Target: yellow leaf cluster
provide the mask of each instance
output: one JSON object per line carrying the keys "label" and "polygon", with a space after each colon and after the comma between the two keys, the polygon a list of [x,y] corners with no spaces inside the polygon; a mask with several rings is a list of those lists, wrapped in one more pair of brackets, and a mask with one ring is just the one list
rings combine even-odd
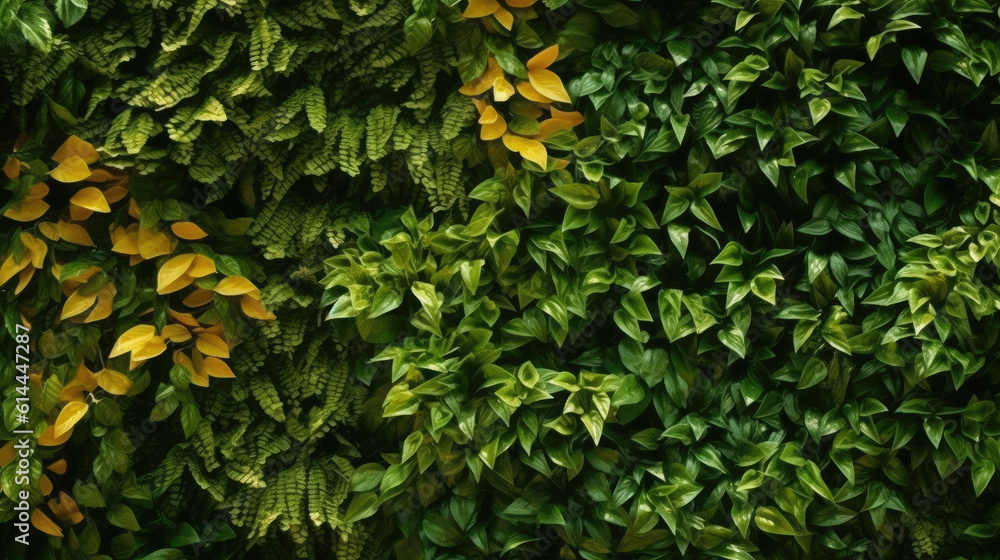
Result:
{"label": "yellow leaf cluster", "polygon": [[[558,45],[552,45],[533,56],[527,63],[528,80],[520,81],[513,87],[492,54],[488,57],[486,70],[479,77],[460,88],[459,92],[473,97],[473,102],[480,116],[478,121],[481,126],[480,138],[485,141],[502,140],[505,147],[543,168],[548,168],[548,153],[542,141],[557,130],[570,129],[582,123],[584,119],[580,112],[563,112],[552,105],[557,102],[570,102],[570,98],[560,78],[548,68],[558,56]],[[548,111],[551,117],[538,123],[539,132],[532,135],[517,134],[509,130],[507,120],[482,96],[492,90],[494,102],[504,102],[511,98],[516,91],[526,102],[512,104],[511,110],[517,116],[529,119],[538,119]],[[562,169],[568,162],[557,159],[556,166]]]}
{"label": "yellow leaf cluster", "polygon": [[[105,319],[110,316],[117,291],[113,283],[108,280],[106,275],[97,274],[103,270],[93,266],[74,277],[66,279],[62,284],[62,291],[67,298],[64,303],[60,316],[60,320],[70,320],[76,322],[88,323]],[[54,276],[58,279],[62,268],[59,264],[52,267]]]}
{"label": "yellow leaf cluster", "polygon": [[23,222],[33,221],[41,217],[49,209],[49,205],[42,199],[49,193],[49,188],[43,181],[34,185],[27,195],[17,206],[13,206],[9,208],[4,212],[3,216],[16,221]]}
{"label": "yellow leaf cluster", "polygon": [[[503,4],[497,0],[469,0],[469,5],[463,13],[464,18],[485,18],[492,16],[508,31],[512,29],[514,21],[514,15],[511,10],[529,8],[535,4],[538,0],[505,0]],[[484,23],[491,32],[495,30],[489,20],[484,19]],[[533,11],[528,17],[534,17]]]}
{"label": "yellow leaf cluster", "polygon": [[30,234],[22,232],[19,237],[23,249],[20,259],[16,259],[13,252],[6,256],[0,268],[0,287],[17,275],[19,279],[15,294],[21,293],[31,279],[35,270],[42,267],[48,251],[47,244]]}

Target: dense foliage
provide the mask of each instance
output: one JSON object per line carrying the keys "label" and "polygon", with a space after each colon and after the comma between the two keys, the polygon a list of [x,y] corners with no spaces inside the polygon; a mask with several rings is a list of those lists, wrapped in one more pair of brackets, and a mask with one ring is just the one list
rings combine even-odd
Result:
{"label": "dense foliage", "polygon": [[[34,558],[620,558],[994,558],[1000,538],[1000,414],[997,409],[1000,265],[1000,12],[984,0],[722,0],[668,3],[651,0],[318,0],[260,3],[237,0],[0,1],[2,118],[15,133],[0,136],[6,182],[0,289],[6,331],[31,323],[32,522]],[[12,540],[15,380],[20,373],[10,361],[0,364],[4,393],[0,456],[0,536]]]}

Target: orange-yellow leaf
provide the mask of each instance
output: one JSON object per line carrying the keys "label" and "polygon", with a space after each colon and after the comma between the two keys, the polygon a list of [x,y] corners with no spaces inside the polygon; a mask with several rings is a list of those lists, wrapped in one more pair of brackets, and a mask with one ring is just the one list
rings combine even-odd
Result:
{"label": "orange-yellow leaf", "polygon": [[500,6],[493,14],[501,25],[507,30],[511,30],[514,22],[514,18],[512,13]]}
{"label": "orange-yellow leaf", "polygon": [[169,284],[158,289],[158,293],[163,294],[168,294],[176,292],[190,285],[195,279],[186,273]]}
{"label": "orange-yellow leaf", "polygon": [[19,204],[15,207],[10,207],[4,212],[3,216],[16,221],[25,222],[32,221],[38,219],[48,210],[50,206],[42,200],[26,198]]}
{"label": "orange-yellow leaf", "polygon": [[76,193],[70,200],[71,204],[97,212],[107,213],[111,211],[107,201],[104,196],[103,192],[95,187],[85,187]]}
{"label": "orange-yellow leaf", "polygon": [[20,239],[25,248],[31,255],[31,265],[37,269],[43,267],[45,257],[49,248],[45,243],[33,236],[27,233],[21,233]]}
{"label": "orange-yellow leaf", "polygon": [[570,122],[573,127],[580,125],[584,122],[584,117],[579,111],[562,111],[554,107],[549,108],[552,117],[558,119]]}
{"label": "orange-yellow leaf", "polygon": [[555,44],[542,50],[527,61],[526,66],[529,71],[548,68],[556,59],[559,53],[558,44]]}
{"label": "orange-yellow leaf", "polygon": [[93,213],[91,210],[74,205],[70,205],[69,209],[70,211],[70,219],[74,221],[83,221],[89,218]]}
{"label": "orange-yellow leaf", "polygon": [[117,395],[126,395],[131,389],[134,383],[126,376],[119,372],[107,369],[103,369],[95,374],[96,379],[99,386],[109,393]]}
{"label": "orange-yellow leaf", "polygon": [[89,409],[89,405],[83,402],[71,402],[66,404],[60,412],[54,425],[55,427],[54,436],[57,438],[71,431],[76,424],[84,417]]}
{"label": "orange-yellow leaf", "polygon": [[529,81],[536,91],[542,95],[557,101],[566,102],[570,102],[570,98],[563,85],[562,81],[556,74],[549,70],[545,69],[537,69],[528,71]]}
{"label": "orange-yellow leaf", "polygon": [[65,459],[60,459],[44,467],[48,470],[56,474],[63,475],[66,473],[67,467],[67,463]]}
{"label": "orange-yellow leaf", "polygon": [[544,146],[540,142],[510,134],[503,135],[504,144],[509,150],[518,152],[521,156],[543,168],[547,167],[547,152]]}
{"label": "orange-yellow leaf", "polygon": [[463,13],[463,17],[468,18],[476,18],[488,16],[501,7],[500,4],[495,0],[470,0],[469,5]]}
{"label": "orange-yellow leaf", "polygon": [[212,356],[220,358],[229,358],[229,349],[225,341],[219,336],[212,334],[201,334],[197,337],[196,346],[200,352],[208,356]]}
{"label": "orange-yellow leaf", "polygon": [[90,170],[83,158],[77,155],[73,155],[68,157],[54,169],[50,173],[50,177],[58,181],[66,183],[82,181],[90,175]]}
{"label": "orange-yellow leaf", "polygon": [[204,372],[197,369],[193,363],[191,358],[182,352],[178,351],[174,353],[174,362],[188,370],[191,375],[191,383],[201,387],[209,387],[209,378]]}
{"label": "orange-yellow leaf", "polygon": [[59,241],[59,236],[58,229],[56,224],[51,222],[43,222],[38,224],[40,232],[47,238],[53,241]]}
{"label": "orange-yellow leaf", "polygon": [[61,528],[37,508],[31,512],[31,521],[33,526],[37,529],[51,536],[60,537],[64,537]]}
{"label": "orange-yellow leaf", "polygon": [[241,299],[241,306],[245,315],[252,318],[260,320],[273,320],[277,317],[272,313],[267,311],[258,300],[253,298],[248,295],[244,295]]}
{"label": "orange-yellow leaf", "polygon": [[169,286],[184,275],[190,267],[195,258],[195,254],[186,254],[171,258],[163,264],[159,270],[157,277],[157,292],[161,294],[168,293],[163,291],[165,287]]}
{"label": "orange-yellow leaf", "polygon": [[19,294],[25,289],[33,275],[34,269],[30,267],[23,269],[19,274],[19,281],[17,286],[15,289],[15,295]]}
{"label": "orange-yellow leaf", "polygon": [[167,311],[168,316],[174,321],[183,325],[194,328],[199,327],[199,324],[192,314],[188,313],[177,312],[169,308]]}
{"label": "orange-yellow leaf", "polygon": [[12,156],[9,156],[6,161],[3,167],[3,171],[7,178],[11,180],[15,179],[19,176],[20,172],[20,161]]}
{"label": "orange-yellow leaf", "polygon": [[92,164],[98,161],[99,155],[95,148],[89,143],[74,135],[69,137],[56,151],[52,157],[54,161],[61,163],[71,157],[79,157],[87,164]]}
{"label": "orange-yellow leaf", "polygon": [[493,106],[487,106],[482,113],[478,123],[483,125],[495,123],[497,119],[501,118],[499,114]]}
{"label": "orange-yellow leaf", "polygon": [[162,232],[149,228],[140,227],[138,231],[138,246],[139,254],[145,259],[151,259],[160,256],[172,253],[175,241],[169,236]]}
{"label": "orange-yellow leaf", "polygon": [[516,92],[514,87],[505,77],[501,76],[494,81],[493,88],[494,100],[497,102],[503,102],[509,100]]}
{"label": "orange-yellow leaf", "polygon": [[63,386],[58,399],[65,402],[84,402],[86,397],[87,391],[83,384],[77,380],[73,380]]}
{"label": "orange-yellow leaf", "polygon": [[187,341],[191,338],[191,334],[188,328],[181,324],[169,324],[163,328],[160,334],[161,338],[165,338],[174,343],[179,343]]}
{"label": "orange-yellow leaf", "polygon": [[60,221],[58,224],[59,237],[68,242],[83,246],[95,246],[95,245],[85,228],[78,224],[64,221]]}
{"label": "orange-yellow leaf", "polygon": [[181,301],[185,306],[193,308],[205,305],[211,302],[214,298],[214,293],[210,290],[198,288]]}
{"label": "orange-yellow leaf", "polygon": [[209,356],[204,358],[203,367],[204,372],[210,377],[223,378],[236,378],[230,367],[225,362],[218,358]]}
{"label": "orange-yellow leaf", "polygon": [[51,481],[46,474],[42,474],[39,480],[39,487],[41,492],[43,496],[49,495],[53,490],[53,485]]}
{"label": "orange-yellow leaf", "polygon": [[119,186],[113,186],[105,189],[103,192],[104,197],[109,204],[113,204],[121,200],[130,193],[127,188]]}
{"label": "orange-yellow leaf", "polygon": [[112,251],[123,254],[130,255],[139,255],[138,238],[138,232],[125,234],[116,241],[112,247]]}
{"label": "orange-yellow leaf", "polygon": [[90,313],[84,318],[83,322],[88,323],[103,320],[110,316],[113,310],[114,298],[117,292],[113,284],[109,283],[98,293],[98,303]]}
{"label": "orange-yellow leaf", "polygon": [[156,335],[156,328],[152,325],[138,325],[128,330],[119,337],[112,349],[109,358],[113,358],[132,351],[144,345]]}
{"label": "orange-yellow leaf", "polygon": [[131,353],[131,360],[143,361],[157,356],[166,350],[166,344],[163,339],[157,337],[153,337],[142,346]]}
{"label": "orange-yellow leaf", "polygon": [[491,88],[498,77],[503,77],[504,73],[493,55],[488,55],[487,66],[482,75],[460,88],[459,92],[463,94],[473,96],[483,94]]}
{"label": "orange-yellow leaf", "polygon": [[78,315],[89,309],[94,304],[97,299],[97,294],[87,295],[82,295],[79,290],[69,296],[64,304],[60,317],[61,320]]}
{"label": "orange-yellow leaf", "polygon": [[60,445],[66,442],[72,436],[72,430],[60,436],[55,436],[55,426],[51,424],[39,438],[38,437],[37,443],[42,446],[51,447]]}
{"label": "orange-yellow leaf", "polygon": [[11,462],[16,456],[16,451],[14,448],[14,441],[10,441],[2,447],[0,447],[0,469],[1,469]]}
{"label": "orange-yellow leaf", "polygon": [[55,516],[62,521],[70,521],[75,525],[84,519],[75,501],[69,495],[60,490],[58,501],[55,497],[47,501],[47,505]]}
{"label": "orange-yellow leaf", "polygon": [[30,259],[22,255],[21,263],[16,261],[15,262],[13,254],[12,254],[6,258],[2,266],[0,266],[0,287],[27,267],[30,263]]}
{"label": "orange-yellow leaf", "polygon": [[187,274],[193,278],[200,278],[216,272],[216,267],[214,261],[209,257],[202,255],[196,255],[192,264],[187,273]]}
{"label": "orange-yellow leaf", "polygon": [[519,93],[524,97],[530,101],[538,103],[552,103],[554,100],[542,94],[534,88],[529,81],[520,81],[516,86]]}
{"label": "orange-yellow leaf", "polygon": [[140,216],[140,209],[134,197],[130,198],[128,214],[133,218],[138,220]]}
{"label": "orange-yellow leaf", "polygon": [[80,381],[87,390],[92,391],[97,388],[97,382],[93,372],[86,367],[85,363],[81,362],[77,369],[75,380]]}
{"label": "orange-yellow leaf", "polygon": [[497,118],[491,123],[483,125],[481,129],[481,140],[488,141],[498,139],[507,131],[507,124],[502,116],[497,115]]}
{"label": "orange-yellow leaf", "polygon": [[45,182],[39,182],[34,185],[26,197],[28,199],[41,199],[45,197],[49,192],[49,188]]}
{"label": "orange-yellow leaf", "polygon": [[543,140],[556,131],[565,129],[569,129],[573,126],[571,122],[555,118],[543,120],[540,124],[538,133],[531,137],[537,140]]}
{"label": "orange-yellow leaf", "polygon": [[249,294],[256,299],[260,299],[260,292],[249,280],[241,276],[229,276],[219,281],[214,288],[215,292],[225,296],[232,296]]}
{"label": "orange-yellow leaf", "polygon": [[118,179],[120,176],[110,170],[101,168],[102,169],[95,169],[87,179],[88,182],[106,182]]}
{"label": "orange-yellow leaf", "polygon": [[171,229],[175,235],[182,239],[189,240],[197,240],[207,237],[208,234],[197,225],[192,222],[179,222],[171,225]]}

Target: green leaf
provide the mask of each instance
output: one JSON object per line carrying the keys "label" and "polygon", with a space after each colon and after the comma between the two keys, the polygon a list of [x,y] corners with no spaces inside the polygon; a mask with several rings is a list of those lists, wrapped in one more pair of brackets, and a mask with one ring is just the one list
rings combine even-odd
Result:
{"label": "green leaf", "polygon": [[598,190],[591,185],[580,183],[570,183],[554,187],[550,191],[575,208],[586,210],[594,208],[600,199],[600,194]]}
{"label": "green leaf", "polygon": [[131,508],[124,504],[120,503],[111,508],[107,515],[107,520],[113,525],[131,531],[139,531],[140,527]]}
{"label": "green leaf", "polygon": [[773,534],[795,536],[807,536],[808,532],[794,527],[777,508],[767,506],[757,508],[754,518],[755,523],[762,531]]}
{"label": "green leaf", "polygon": [[908,46],[903,48],[901,54],[904,64],[910,73],[916,83],[919,83],[927,60],[928,54],[926,50],[919,46]]}
{"label": "green leaf", "polygon": [[353,523],[372,516],[377,511],[378,499],[375,493],[370,491],[356,494],[352,497],[345,514],[344,521],[348,523]]}

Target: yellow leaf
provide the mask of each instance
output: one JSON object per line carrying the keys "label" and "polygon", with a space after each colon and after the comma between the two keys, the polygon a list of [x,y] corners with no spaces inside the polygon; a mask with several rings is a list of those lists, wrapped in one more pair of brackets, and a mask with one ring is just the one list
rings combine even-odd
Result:
{"label": "yellow leaf", "polygon": [[277,318],[274,314],[269,312],[263,307],[259,301],[245,294],[241,299],[241,306],[244,313],[249,317],[260,320],[273,320]]}
{"label": "yellow leaf", "polygon": [[81,522],[84,518],[79,509],[76,503],[69,495],[60,490],[58,501],[54,497],[46,503],[54,515],[59,519],[63,521],[70,521],[74,524]]}
{"label": "yellow leaf", "polygon": [[38,509],[36,507],[31,514],[31,521],[33,526],[37,529],[51,536],[59,537],[63,537],[62,529],[47,516]]}
{"label": "yellow leaf", "polygon": [[463,13],[463,17],[468,18],[476,18],[488,16],[501,7],[497,0],[470,0],[469,5]]}
{"label": "yellow leaf", "polygon": [[554,107],[549,107],[552,118],[563,120],[570,122],[573,127],[580,125],[584,122],[584,117],[579,111],[562,111]]}
{"label": "yellow leaf", "polygon": [[138,220],[140,216],[140,209],[134,197],[130,198],[128,214],[134,219]]}
{"label": "yellow leaf", "polygon": [[557,43],[544,49],[527,61],[526,66],[529,71],[548,68],[556,59],[559,51]]}
{"label": "yellow leaf", "polygon": [[0,287],[27,267],[30,263],[30,259],[22,257],[21,262],[15,261],[12,253],[0,267]]}
{"label": "yellow leaf", "polygon": [[50,173],[50,177],[58,181],[66,183],[82,181],[91,175],[90,170],[85,161],[80,156],[72,155],[67,158],[54,169]]}
{"label": "yellow leaf", "polygon": [[58,399],[65,402],[84,402],[86,397],[87,391],[83,384],[77,380],[73,380],[63,386]]}
{"label": "yellow leaf", "polygon": [[79,157],[87,164],[91,164],[96,163],[99,159],[99,155],[93,145],[85,141],[74,135],[69,137],[56,151],[52,158],[55,161],[61,163],[70,157]]}
{"label": "yellow leaf", "polygon": [[116,241],[112,247],[112,251],[123,254],[130,255],[139,255],[138,238],[138,232],[125,234]]}
{"label": "yellow leaf", "polygon": [[529,80],[534,89],[542,95],[557,101],[566,102],[571,102],[570,98],[563,85],[561,80],[556,74],[549,70],[543,69],[536,69],[528,72]]}
{"label": "yellow leaf", "polygon": [[493,14],[501,25],[508,30],[511,30],[514,22],[514,18],[512,13],[500,6]]}
{"label": "yellow leaf", "polygon": [[93,373],[86,367],[85,363],[81,362],[77,369],[76,375],[75,379],[84,385],[87,390],[92,391],[97,388],[97,382]]}
{"label": "yellow leaf", "polygon": [[55,427],[54,436],[57,438],[71,431],[76,424],[84,417],[89,409],[89,405],[83,402],[71,402],[66,404],[60,412],[55,423]]}
{"label": "yellow leaf", "polygon": [[60,221],[57,226],[60,238],[71,243],[83,246],[93,246],[95,245],[85,228],[78,224],[64,221]]}
{"label": "yellow leaf", "polygon": [[60,436],[55,436],[55,426],[51,424],[39,438],[38,437],[37,443],[42,446],[51,447],[60,445],[66,442],[72,434],[72,430]]}
{"label": "yellow leaf", "polygon": [[34,268],[39,269],[43,267],[44,263],[44,258],[48,252],[48,247],[44,242],[29,234],[25,233],[21,233],[20,240],[27,250],[31,255],[31,264]]}
{"label": "yellow leaf", "polygon": [[565,129],[569,129],[573,126],[571,122],[555,118],[551,118],[541,122],[538,133],[532,136],[533,139],[539,140],[543,140],[556,131]]}
{"label": "yellow leaf", "polygon": [[498,139],[507,131],[507,124],[502,116],[497,115],[497,117],[493,123],[482,125],[481,132],[481,140],[488,141]]}
{"label": "yellow leaf", "polygon": [[128,189],[120,186],[113,186],[104,190],[103,194],[106,200],[109,204],[113,204],[121,200],[130,193]]}
{"label": "yellow leaf", "polygon": [[176,292],[190,285],[195,279],[186,273],[169,284],[158,289],[158,293],[163,294],[168,294]]}
{"label": "yellow leaf", "polygon": [[113,370],[103,369],[95,374],[96,379],[99,386],[109,393],[117,395],[124,395],[128,393],[133,386],[133,382],[128,377],[121,373]]}
{"label": "yellow leaf", "polygon": [[220,280],[214,289],[215,292],[225,296],[232,296],[249,294],[256,299],[260,299],[260,292],[249,280],[241,276],[230,276]]}
{"label": "yellow leaf", "polygon": [[53,241],[59,241],[59,236],[58,229],[55,223],[49,222],[43,222],[39,224],[39,231],[47,238]]}
{"label": "yellow leaf", "polygon": [[189,240],[197,240],[207,237],[208,234],[198,226],[192,222],[179,222],[171,225],[171,229],[175,235],[182,239]]}
{"label": "yellow leaf", "polygon": [[553,99],[546,97],[536,90],[529,81],[521,81],[516,86],[519,93],[524,97],[530,101],[538,103],[552,103]]}
{"label": "yellow leaf", "polygon": [[495,123],[497,119],[501,118],[499,114],[493,106],[487,106],[482,113],[480,118],[478,121],[479,124],[490,124]]}
{"label": "yellow leaf", "polygon": [[69,209],[70,211],[70,219],[74,221],[83,221],[89,218],[93,213],[91,210],[74,205],[70,205]]}
{"label": "yellow leaf", "polygon": [[198,288],[182,300],[183,305],[193,308],[196,307],[200,307],[209,303],[214,299],[214,293],[210,290]]}
{"label": "yellow leaf", "polygon": [[191,383],[201,387],[209,387],[209,381],[208,376],[196,369],[190,357],[178,350],[174,355],[174,363],[188,370],[191,374]]}
{"label": "yellow leaf", "polygon": [[195,328],[199,327],[199,324],[192,314],[177,312],[169,308],[167,311],[168,316],[174,321],[188,327]]}
{"label": "yellow leaf", "polygon": [[87,179],[88,182],[107,182],[121,178],[117,174],[108,169],[94,169],[91,174]]}
{"label": "yellow leaf", "polygon": [[112,349],[109,358],[113,358],[132,351],[144,345],[155,336],[156,332],[154,325],[138,325],[128,330],[119,337]]}
{"label": "yellow leaf", "polygon": [[509,100],[516,92],[514,86],[504,77],[502,76],[495,79],[493,86],[494,101],[499,102],[503,102]]}
{"label": "yellow leaf", "polygon": [[196,255],[193,263],[188,271],[188,275],[194,278],[200,278],[216,272],[216,267],[214,261],[209,257],[202,255]]}
{"label": "yellow leaf", "polygon": [[65,459],[60,459],[44,467],[48,470],[56,474],[63,475],[66,473],[67,467],[67,463]]}
{"label": "yellow leaf", "polygon": [[1,469],[11,462],[16,456],[16,452],[14,448],[14,441],[8,441],[0,450],[0,469]]}
{"label": "yellow leaf", "polygon": [[71,204],[96,212],[107,213],[111,211],[107,201],[104,196],[103,192],[95,187],[85,187],[76,193],[70,200]]}
{"label": "yellow leaf", "polygon": [[40,490],[43,496],[49,495],[53,490],[53,486],[51,481],[47,475],[43,474],[39,479],[39,484]]}
{"label": "yellow leaf", "polygon": [[[170,293],[163,290],[172,284],[186,273],[195,259],[195,254],[186,254],[171,258],[163,264],[159,270],[157,277],[157,291],[159,294]],[[181,285],[178,289],[185,286]]]}
{"label": "yellow leaf", "polygon": [[15,295],[20,294],[28,284],[34,272],[34,268],[28,267],[21,271],[19,275],[19,281],[17,286],[15,289]]}
{"label": "yellow leaf", "polygon": [[206,374],[211,377],[222,378],[235,378],[234,374],[228,365],[220,359],[213,357],[204,357],[203,369]]}
{"label": "yellow leaf", "polygon": [[166,344],[160,337],[153,337],[141,347],[135,350],[131,354],[131,359],[137,361],[143,361],[157,356],[166,350]]}
{"label": "yellow leaf", "polygon": [[229,358],[229,349],[225,341],[219,336],[212,334],[201,334],[197,337],[196,346],[203,354],[220,358]]}
{"label": "yellow leaf", "polygon": [[15,221],[26,222],[35,220],[41,217],[50,207],[47,203],[41,200],[27,198],[15,207],[8,208],[2,215]]}
{"label": "yellow leaf", "polygon": [[25,198],[30,199],[36,200],[44,198],[49,192],[49,188],[46,183],[42,182],[34,184],[31,190]]}
{"label": "yellow leaf", "polygon": [[92,311],[82,322],[87,323],[103,320],[110,316],[113,309],[114,297],[117,292],[113,284],[109,283],[98,293],[98,303]]}
{"label": "yellow leaf", "polygon": [[12,156],[9,156],[6,161],[3,167],[3,171],[7,178],[11,180],[17,179],[20,173],[20,161]]}
{"label": "yellow leaf", "polygon": [[169,340],[174,343],[179,343],[187,341],[191,338],[191,334],[187,327],[181,324],[170,324],[165,326],[161,332],[160,336]]}
{"label": "yellow leaf", "polygon": [[483,94],[491,88],[498,77],[503,77],[504,73],[492,54],[488,56],[487,67],[482,75],[460,88],[459,92],[463,94],[473,96]]}
{"label": "yellow leaf", "polygon": [[140,255],[145,259],[151,259],[160,256],[172,253],[174,246],[174,242],[172,238],[161,232],[153,229],[140,227],[138,231],[138,250]]}
{"label": "yellow leaf", "polygon": [[94,304],[97,299],[97,294],[87,295],[81,295],[79,290],[69,296],[64,304],[60,318],[61,320],[78,315],[89,309]]}
{"label": "yellow leaf", "polygon": [[510,134],[503,135],[504,144],[509,150],[518,152],[521,156],[543,168],[547,167],[547,152],[544,146],[540,142]]}

